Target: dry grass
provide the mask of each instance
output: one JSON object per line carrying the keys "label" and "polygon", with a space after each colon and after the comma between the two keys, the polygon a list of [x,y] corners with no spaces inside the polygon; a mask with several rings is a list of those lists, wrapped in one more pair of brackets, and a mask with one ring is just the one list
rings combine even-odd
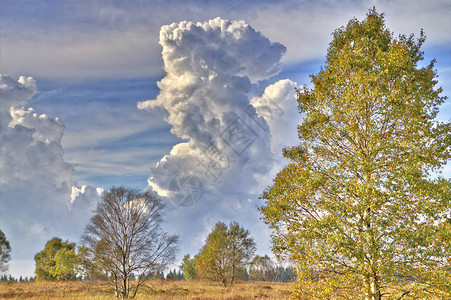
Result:
{"label": "dry grass", "polygon": [[[223,288],[219,283],[200,281],[174,281],[152,280],[147,282],[139,291],[136,299],[195,299],[199,300],[204,299],[226,299],[233,300],[256,299],[288,299],[294,286],[294,283],[266,282],[240,282],[231,287]],[[114,293],[110,286],[103,282],[89,281],[75,281],[73,282],[0,282],[0,299],[92,299],[96,300],[105,299],[114,299]],[[425,299],[429,300],[442,299],[450,299],[445,296],[434,296],[430,293],[425,296],[408,295],[402,299]],[[310,288],[317,289],[323,289],[324,287],[316,283]],[[397,288],[393,287],[393,291],[400,291],[399,287]],[[364,298],[355,295],[354,299]],[[345,297],[340,299],[350,299],[351,297]],[[327,298],[330,299],[336,299],[337,297]]]}
{"label": "dry grass", "polygon": [[[225,288],[216,283],[211,282],[189,281],[167,281],[153,280],[146,283],[139,291],[136,299],[228,299],[232,300],[251,299],[288,299],[292,287],[292,283],[266,282],[244,282],[235,284],[234,286]],[[0,299],[110,299],[114,298],[114,294],[111,288],[102,282],[88,281],[83,282],[0,282]]]}

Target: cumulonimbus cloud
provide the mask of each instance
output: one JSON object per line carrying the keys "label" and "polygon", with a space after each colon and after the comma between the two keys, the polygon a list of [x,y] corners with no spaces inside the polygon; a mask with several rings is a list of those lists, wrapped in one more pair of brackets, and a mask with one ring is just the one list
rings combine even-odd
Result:
{"label": "cumulonimbus cloud", "polygon": [[[161,27],[160,42],[166,75],[158,84],[160,91],[156,99],[138,102],[138,108],[146,110],[162,110],[166,115],[166,120],[172,127],[171,132],[181,139],[158,163],[152,170],[151,176],[148,180],[149,186],[163,196],[168,196],[176,205],[186,207],[181,211],[174,206],[166,212],[171,228],[184,237],[182,241],[184,250],[193,253],[200,248],[207,233],[218,220],[236,220],[251,230],[263,251],[267,251],[270,236],[264,225],[258,221],[258,196],[270,182],[277,169],[282,165],[281,148],[295,143],[297,139],[296,126],[300,119],[297,110],[295,96],[296,83],[289,80],[281,80],[264,88],[262,81],[280,72],[280,60],[285,51],[285,46],[272,42],[243,21],[229,21],[217,18],[203,23],[181,22]],[[254,91],[263,88],[262,95],[254,96]]]}
{"label": "cumulonimbus cloud", "polygon": [[272,42],[243,21],[230,21],[217,18],[203,23],[181,22],[161,27],[160,43],[163,48],[162,54],[166,75],[158,84],[160,92],[156,99],[139,102],[137,108],[146,110],[161,109],[167,113],[167,122],[172,125],[171,132],[185,141],[174,146],[170,153],[164,156],[152,171],[152,175],[149,179],[149,185],[161,195],[172,196],[174,179],[183,181],[192,176],[198,178],[204,189],[211,183],[215,184],[215,191],[225,186],[239,189],[269,171],[272,167],[271,136],[271,120],[281,119],[271,113],[280,114],[278,102],[282,103],[284,99],[291,96],[294,101],[295,83],[285,80],[268,87],[265,93],[251,102],[250,92],[253,85],[280,72],[280,60],[286,49],[282,44]]}

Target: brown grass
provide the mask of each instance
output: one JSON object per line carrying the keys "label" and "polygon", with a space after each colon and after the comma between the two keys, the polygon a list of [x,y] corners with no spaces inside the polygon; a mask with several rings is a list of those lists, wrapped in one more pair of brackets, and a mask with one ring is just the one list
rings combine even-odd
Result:
{"label": "brown grass", "polygon": [[[226,299],[233,300],[256,299],[288,299],[292,287],[292,283],[266,282],[243,282],[235,284],[234,286],[225,288],[216,283],[199,281],[174,281],[152,280],[147,282],[139,291],[136,299]],[[114,292],[109,286],[102,282],[88,281],[76,281],[74,282],[0,282],[0,299],[110,299],[114,298]]]}

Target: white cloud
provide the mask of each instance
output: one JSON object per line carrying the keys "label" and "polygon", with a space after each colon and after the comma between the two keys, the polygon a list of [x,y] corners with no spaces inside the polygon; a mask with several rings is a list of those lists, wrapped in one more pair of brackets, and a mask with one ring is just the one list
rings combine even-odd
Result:
{"label": "white cloud", "polygon": [[[297,138],[295,122],[300,119],[296,114],[295,83],[289,80],[282,80],[266,88],[265,92],[251,101],[250,96],[251,85],[276,74],[280,69],[280,59],[286,48],[280,44],[271,42],[243,21],[229,21],[218,18],[203,23],[181,22],[161,27],[160,41],[166,75],[158,84],[160,92],[156,99],[139,102],[138,108],[147,110],[162,109],[167,113],[167,122],[172,126],[171,132],[185,141],[174,146],[152,170],[152,175],[148,181],[150,187],[162,196],[167,196],[180,206],[187,206],[182,210],[172,206],[168,213],[170,229],[183,235],[186,249],[192,249],[201,246],[203,239],[216,221],[237,220],[248,228],[254,228],[259,217],[256,199],[270,179],[266,174],[273,174],[275,160],[279,158],[282,145],[290,144]],[[292,130],[287,130],[286,126],[292,126]]]}
{"label": "white cloud", "polygon": [[[77,186],[72,186],[71,193],[71,204],[72,204],[76,203],[77,205],[76,201],[83,201],[79,198],[83,197],[85,201],[91,201],[102,194],[104,190],[102,190],[104,189],[99,187],[97,188],[93,188],[89,186],[85,185],[84,184],[81,188],[75,187]],[[91,206],[93,205],[91,204],[87,204]]]}
{"label": "white cloud", "polygon": [[54,142],[61,143],[61,139],[63,135],[64,126],[58,118],[52,119],[47,117],[45,114],[39,115],[31,108],[27,109],[11,107],[10,112],[12,119],[7,127],[13,128],[19,125],[28,128],[34,128],[35,130],[33,134],[33,137],[36,142],[41,142],[47,144]]}
{"label": "white cloud", "polygon": [[95,204],[98,197],[96,189],[91,187],[77,188],[72,176],[74,168],[64,160],[61,142],[64,126],[60,120],[37,114],[32,108],[25,109],[26,102],[36,91],[36,84],[32,78],[21,77],[16,81],[7,75],[0,75],[1,110],[0,153],[1,182],[0,189],[2,201],[2,218],[6,234],[15,236],[11,241],[15,255],[21,258],[35,254],[29,252],[36,250],[44,240],[58,233],[62,233],[65,226],[75,226],[68,230],[74,232],[81,230],[88,215],[87,213]]}
{"label": "white cloud", "polygon": [[[150,110],[158,107],[168,112],[167,122],[172,125],[171,132],[183,139],[188,139],[189,142],[177,144],[168,155],[164,157],[153,171],[153,176],[148,183],[161,194],[167,195],[167,188],[174,176],[184,177],[192,174],[215,181],[229,168],[233,155],[237,161],[236,165],[242,166],[241,162],[255,159],[255,155],[261,156],[266,150],[267,143],[266,138],[258,135],[268,135],[260,126],[258,118],[254,111],[248,109],[249,103],[248,94],[251,88],[251,83],[275,74],[281,69],[279,61],[286,48],[280,44],[271,42],[242,21],[233,22],[218,18],[202,23],[181,22],[162,27],[160,35],[164,65],[167,74],[158,84],[161,90],[156,99],[138,103],[138,108]],[[242,136],[230,136],[237,131],[246,130]],[[262,170],[267,168],[264,163],[259,165]],[[209,168],[213,162],[216,169]]]}
{"label": "white cloud", "polygon": [[24,107],[28,99],[37,91],[36,86],[35,80],[30,77],[20,76],[17,82],[11,77],[0,74],[0,80],[1,102],[2,106],[0,108],[0,125],[2,130],[8,127],[9,123],[12,118],[10,114],[10,108],[20,107]]}
{"label": "white cloud", "polygon": [[[37,90],[33,79],[20,77],[17,83],[7,76],[0,75],[0,86],[2,90],[2,99],[1,114],[2,120],[1,135],[1,166],[2,172],[1,176],[2,190],[16,188],[20,186],[29,185],[37,186],[42,185],[55,190],[67,191],[73,185],[71,176],[72,168],[63,162],[63,151],[60,143],[64,127],[60,121],[51,119],[44,115],[39,116],[31,108],[25,111],[24,106],[29,97]],[[45,180],[35,180],[39,178]]]}
{"label": "white cloud", "polygon": [[250,103],[254,106],[258,115],[259,116],[265,119],[269,126],[271,133],[271,148],[274,154],[280,154],[282,147],[292,145],[298,142],[297,125],[299,125],[301,121],[297,107],[296,96],[296,92],[297,84],[289,79],[285,79],[268,86],[265,90],[262,95],[253,98]]}

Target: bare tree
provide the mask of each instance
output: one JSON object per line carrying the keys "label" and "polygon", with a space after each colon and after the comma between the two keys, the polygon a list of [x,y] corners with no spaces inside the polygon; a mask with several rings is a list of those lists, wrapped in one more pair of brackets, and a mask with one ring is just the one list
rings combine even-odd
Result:
{"label": "bare tree", "polygon": [[[175,259],[175,254],[178,248],[178,236],[171,236],[161,230],[162,218],[162,211],[165,206],[161,199],[156,195],[148,191],[142,193],[136,190],[119,187],[103,193],[101,200],[98,204],[94,215],[86,227],[82,240],[87,249],[87,254],[95,267],[98,274],[103,274],[109,283],[114,287],[116,296],[123,299],[135,296],[139,287],[154,273],[161,271]],[[136,276],[136,281],[130,283],[132,274]]]}

